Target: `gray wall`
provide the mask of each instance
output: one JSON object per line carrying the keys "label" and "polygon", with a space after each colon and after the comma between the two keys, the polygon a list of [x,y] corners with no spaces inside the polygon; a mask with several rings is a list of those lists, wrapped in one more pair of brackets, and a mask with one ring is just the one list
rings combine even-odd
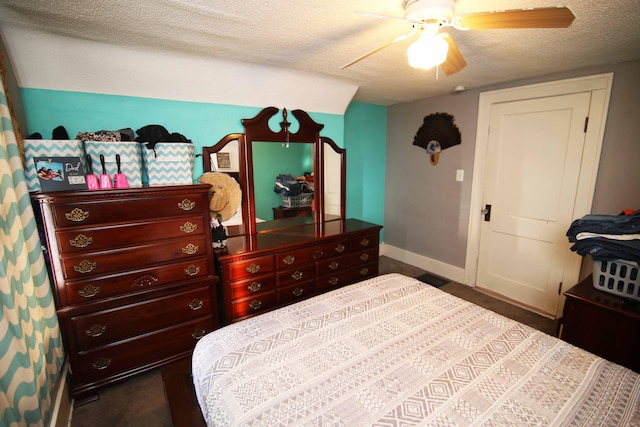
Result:
{"label": "gray wall", "polygon": [[[479,95],[482,92],[543,82],[610,72],[615,72],[592,213],[618,214],[622,209],[639,209],[640,203],[640,60],[621,64],[583,69],[536,79],[505,83],[388,107],[384,227],[386,244],[458,267],[464,267],[468,226]],[[414,136],[425,116],[436,112],[446,112],[453,115],[462,136],[462,144],[444,150],[437,165],[432,165],[425,150],[412,144]],[[455,182],[456,169],[464,169],[464,182]]]}

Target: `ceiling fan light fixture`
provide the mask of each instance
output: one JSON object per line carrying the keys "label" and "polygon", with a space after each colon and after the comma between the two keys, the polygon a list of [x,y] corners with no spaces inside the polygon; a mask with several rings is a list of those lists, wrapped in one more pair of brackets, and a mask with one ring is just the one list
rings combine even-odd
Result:
{"label": "ceiling fan light fixture", "polygon": [[407,53],[409,63],[411,67],[422,69],[430,69],[441,64],[446,60],[449,47],[448,43],[436,34],[423,34],[419,39],[409,46]]}

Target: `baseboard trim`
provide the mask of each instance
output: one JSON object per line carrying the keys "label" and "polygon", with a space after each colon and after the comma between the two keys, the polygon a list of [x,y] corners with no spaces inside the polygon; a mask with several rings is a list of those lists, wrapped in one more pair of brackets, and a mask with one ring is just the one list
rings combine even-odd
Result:
{"label": "baseboard trim", "polygon": [[464,269],[402,249],[383,243],[380,246],[380,254],[414,266],[456,282],[460,283],[464,283]]}
{"label": "baseboard trim", "polygon": [[72,402],[70,398],[69,388],[67,379],[69,370],[69,363],[67,359],[65,361],[53,391],[53,409],[48,427],[67,427],[71,425],[72,409]]}

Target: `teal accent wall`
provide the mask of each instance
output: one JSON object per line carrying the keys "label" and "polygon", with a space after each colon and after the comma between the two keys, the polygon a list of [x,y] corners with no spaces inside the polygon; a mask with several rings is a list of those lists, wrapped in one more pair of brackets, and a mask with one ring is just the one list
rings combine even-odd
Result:
{"label": "teal accent wall", "polygon": [[[213,145],[229,133],[243,133],[241,118],[252,118],[266,106],[252,107],[99,94],[27,88],[20,88],[28,129],[22,137],[38,132],[46,139],[51,139],[52,130],[61,125],[65,127],[70,138],[74,138],[77,133],[128,128],[135,130],[150,124],[162,125],[170,132],[177,132],[192,140],[197,154],[201,153],[202,147]],[[308,112],[313,120],[324,125],[321,134],[334,140],[337,145],[347,149],[347,217],[360,219],[382,225],[384,213],[384,173],[387,107],[361,103],[352,103],[343,115]],[[197,157],[194,166],[194,180],[203,173],[201,157]],[[274,131],[278,131],[279,116],[275,116],[269,123]],[[294,133],[299,126],[291,113],[288,118],[292,123],[290,130]],[[285,106],[290,111],[297,106]]]}
{"label": "teal accent wall", "polygon": [[351,103],[345,114],[345,137],[347,153],[347,217],[360,219],[380,225],[384,225],[384,202],[386,143],[386,128],[387,106],[359,103]]}

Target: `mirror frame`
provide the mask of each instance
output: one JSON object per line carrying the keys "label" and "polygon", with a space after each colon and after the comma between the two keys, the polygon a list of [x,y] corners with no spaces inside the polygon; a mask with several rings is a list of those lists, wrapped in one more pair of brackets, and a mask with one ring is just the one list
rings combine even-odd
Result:
{"label": "mirror frame", "polygon": [[244,206],[247,192],[246,181],[244,178],[247,174],[246,168],[248,164],[243,160],[244,156],[244,139],[245,135],[240,133],[234,133],[226,136],[213,146],[206,146],[202,148],[203,166],[203,174],[212,171],[212,167],[211,156],[222,150],[229,144],[236,141],[238,144],[239,180],[242,196],[241,206],[242,216],[242,225],[227,226],[227,232],[229,236],[241,235],[246,234],[247,214]]}
{"label": "mirror frame", "polygon": [[287,119],[289,114],[285,107],[282,111],[283,120],[279,122],[280,130],[275,132],[269,127],[269,122],[280,110],[276,107],[266,107],[253,118],[240,120],[245,129],[245,133],[236,133],[227,135],[213,146],[203,148],[203,167],[205,173],[211,170],[211,155],[221,150],[233,141],[238,141],[240,180],[240,185],[243,195],[241,204],[243,225],[229,231],[229,236],[244,234],[245,235],[257,235],[253,166],[252,142],[294,143],[299,142],[313,144],[314,198],[315,202],[313,220],[317,234],[322,233],[325,221],[324,190],[325,179],[324,162],[324,148],[326,144],[340,156],[340,220],[346,220],[346,149],[338,147],[332,139],[320,136],[320,132],[325,126],[314,121],[305,111],[297,109],[291,112],[300,125],[296,133],[291,133],[289,129],[291,124]]}

